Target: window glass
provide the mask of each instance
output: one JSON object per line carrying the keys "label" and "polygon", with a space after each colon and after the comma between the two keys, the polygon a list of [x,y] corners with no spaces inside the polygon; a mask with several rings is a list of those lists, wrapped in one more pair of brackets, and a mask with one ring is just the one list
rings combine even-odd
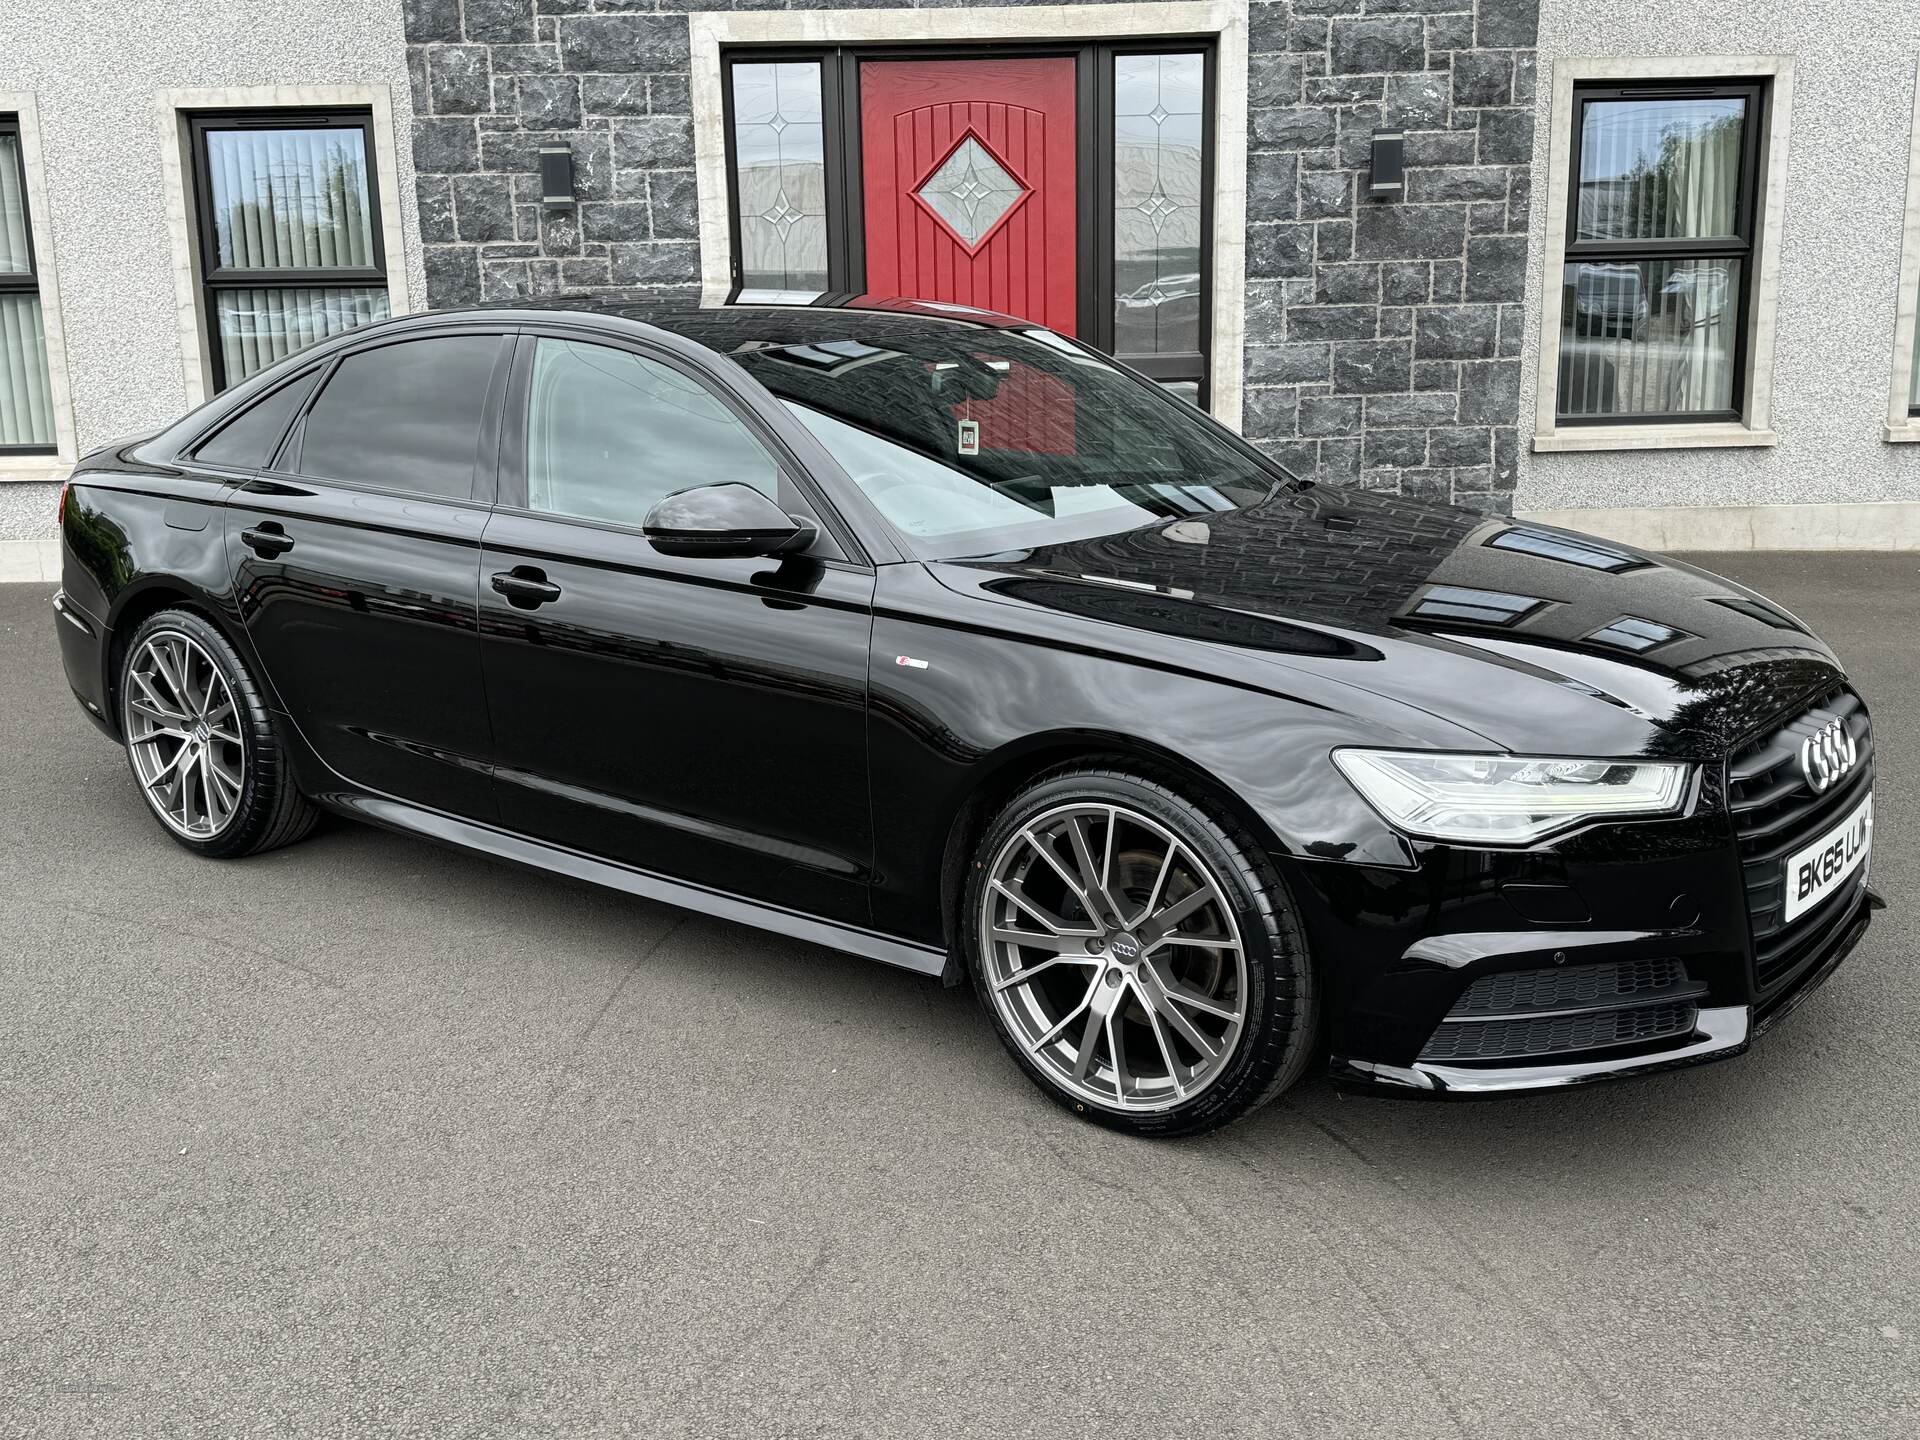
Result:
{"label": "window glass", "polygon": [[1556,409],[1560,420],[1577,423],[1738,418],[1743,401],[1741,354],[1752,253],[1754,186],[1744,171],[1760,91],[1749,82],[1713,86],[1719,93],[1676,98],[1649,87],[1602,85],[1576,89],[1576,198],[1564,257]]}
{"label": "window glass", "polygon": [[317,380],[320,370],[315,369],[276,390],[241,413],[196,450],[196,458],[213,464],[252,469],[267,464],[293,416]]}
{"label": "window glass", "polygon": [[1198,54],[1116,56],[1114,62],[1114,353],[1121,355],[1195,352],[1199,351],[1203,114],[1203,57]]}
{"label": "window glass", "polygon": [[741,285],[775,290],[817,292],[827,289],[826,198],[820,64],[809,62],[736,64],[731,67],[735,163],[740,215]]}
{"label": "window glass", "polygon": [[1741,263],[1737,258],[1707,261],[1617,261],[1571,264],[1565,268],[1565,286],[1573,305],[1563,310],[1559,410],[1567,418],[1730,411],[1734,408],[1734,356]]}
{"label": "window glass", "polygon": [[312,408],[304,424],[299,470],[303,475],[456,499],[470,499],[484,403],[501,340],[497,337],[468,335],[426,338],[383,346],[344,358]]}
{"label": "window glass", "polygon": [[534,510],[639,527],[654,504],[668,494],[701,485],[741,482],[777,500],[779,473],[773,459],[736,416],[699,383],[671,367],[624,350],[580,341],[542,338],[537,341],[531,377],[527,450],[528,506]]}
{"label": "window glass", "polygon": [[1717,98],[1593,100],[1583,107],[1576,240],[1637,240],[1731,236],[1742,232],[1738,211],[1740,167],[1747,104],[1742,96]]}
{"label": "window glass", "polygon": [[1277,477],[1229,435],[1196,411],[1047,332],[935,328],[868,315],[841,322],[824,316],[768,321],[762,338],[733,337],[727,352],[795,411],[884,515],[934,556],[977,555],[1111,534],[1168,519],[1227,510],[1254,503],[1269,493]]}
{"label": "window glass", "polygon": [[256,123],[229,129],[221,116],[198,122],[196,157],[207,202],[201,224],[210,321],[222,389],[317,341],[389,316],[389,300],[380,248],[366,118],[342,113],[330,125],[315,122],[320,112],[291,111],[280,125]]}
{"label": "window glass", "polygon": [[34,269],[28,207],[19,137],[7,117],[0,115],[0,451],[51,453],[55,447],[52,395],[41,305]]}

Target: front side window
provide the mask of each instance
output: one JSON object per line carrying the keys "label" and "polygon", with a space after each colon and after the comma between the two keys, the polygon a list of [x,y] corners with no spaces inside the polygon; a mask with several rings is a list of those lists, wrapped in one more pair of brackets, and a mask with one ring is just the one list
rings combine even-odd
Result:
{"label": "front side window", "polygon": [[389,302],[375,184],[370,116],[363,112],[285,111],[281,112],[227,112],[196,117],[191,128],[206,314],[217,390],[225,388],[311,343],[388,316]]}
{"label": "front side window", "polygon": [[728,354],[795,412],[884,516],[930,558],[982,555],[1107,535],[1170,519],[1203,517],[1256,503],[1270,492],[1278,477],[1232,437],[1186,405],[1172,403],[1098,357],[1045,330],[998,331],[888,323],[869,315],[838,333],[810,323],[806,334],[781,335],[774,321],[764,339],[730,346]]}
{"label": "front side window", "polygon": [[536,342],[529,388],[526,472],[529,508],[540,512],[639,527],[654,504],[669,494],[700,485],[744,483],[777,500],[779,473],[773,460],[744,424],[703,386],[674,368],[625,350],[592,343],[543,337]]}
{"label": "front side window", "polygon": [[14,118],[0,114],[0,454],[54,454],[56,447],[53,404],[42,309],[31,234],[19,129]]}
{"label": "front side window", "polygon": [[1574,90],[1574,144],[1564,260],[1556,410],[1559,424],[1740,420],[1743,404],[1748,296],[1753,277],[1758,145],[1764,89],[1756,83],[1693,86],[1666,84],[1582,86]]}
{"label": "front side window", "polygon": [[502,339],[489,335],[440,336],[390,344],[347,356],[339,363],[302,423],[297,473],[317,478],[454,500],[471,499],[486,399]]}

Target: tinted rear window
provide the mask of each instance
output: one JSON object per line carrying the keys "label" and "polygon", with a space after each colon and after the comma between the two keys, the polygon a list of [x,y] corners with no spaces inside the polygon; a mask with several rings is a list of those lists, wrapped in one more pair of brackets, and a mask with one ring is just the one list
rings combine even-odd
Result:
{"label": "tinted rear window", "polygon": [[470,499],[486,394],[502,341],[498,336],[461,335],[405,341],[352,355],[343,360],[308,414],[304,429],[299,470],[303,475],[456,499]]}
{"label": "tinted rear window", "polygon": [[208,463],[239,468],[255,468],[267,464],[292,418],[318,379],[319,370],[315,369],[286,384],[243,411],[195,451],[195,458]]}

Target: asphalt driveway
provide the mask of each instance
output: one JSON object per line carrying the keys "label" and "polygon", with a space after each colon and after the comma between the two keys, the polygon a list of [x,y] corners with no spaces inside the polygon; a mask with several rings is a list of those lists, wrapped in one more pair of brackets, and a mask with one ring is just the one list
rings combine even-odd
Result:
{"label": "asphalt driveway", "polygon": [[1876,708],[1881,770],[1875,873],[1893,906],[1833,980],[1745,1059],[1623,1086],[1494,1104],[1444,1106],[1341,1098],[1316,1079],[1244,1125],[1192,1143],[1136,1143],[1072,1121],[1027,1086],[966,992],[815,948],[344,823],[256,861],[210,864],[177,849],[141,809],[121,754],[85,723],[60,678],[47,586],[0,586],[0,1435],[976,1435],[1538,1437],[1891,1437],[1920,1431],[1920,556],[1746,556],[1705,560],[1787,603],[1837,644]]}

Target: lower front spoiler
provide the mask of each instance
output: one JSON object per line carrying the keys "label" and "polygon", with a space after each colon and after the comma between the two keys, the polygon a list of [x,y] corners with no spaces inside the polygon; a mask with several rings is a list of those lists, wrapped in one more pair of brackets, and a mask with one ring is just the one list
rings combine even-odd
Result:
{"label": "lower front spoiler", "polygon": [[1638,1076],[1731,1058],[1747,1051],[1755,1037],[1774,1027],[1832,974],[1866,934],[1873,913],[1886,903],[1873,889],[1863,887],[1862,903],[1822,959],[1810,965],[1806,972],[1759,1006],[1740,1005],[1700,1008],[1691,1040],[1678,1048],[1630,1056],[1589,1061],[1567,1060],[1508,1067],[1457,1066],[1417,1060],[1409,1066],[1334,1057],[1330,1074],[1336,1085],[1351,1092],[1421,1098],[1485,1098]]}
{"label": "lower front spoiler", "polygon": [[1694,1041],[1677,1049],[1628,1058],[1582,1062],[1573,1061],[1503,1068],[1464,1067],[1423,1062],[1404,1067],[1357,1060],[1335,1060],[1334,1080],[1376,1093],[1385,1090],[1415,1094],[1474,1096],[1558,1088],[1601,1080],[1617,1079],[1728,1058],[1746,1051],[1751,1041],[1750,1006],[1703,1008],[1698,1013]]}

